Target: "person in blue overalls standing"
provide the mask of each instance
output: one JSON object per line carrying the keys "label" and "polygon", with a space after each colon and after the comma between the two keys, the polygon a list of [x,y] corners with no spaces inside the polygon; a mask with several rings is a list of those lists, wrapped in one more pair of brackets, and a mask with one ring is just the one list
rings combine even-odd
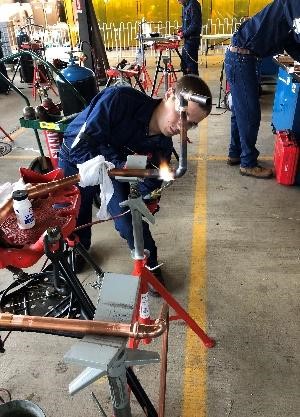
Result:
{"label": "person in blue overalls standing", "polygon": [[[175,88],[170,88],[165,94],[164,99],[154,99],[131,87],[122,86],[106,88],[94,97],[89,106],[80,113],[69,125],[64,135],[64,139],[59,156],[59,165],[64,171],[65,177],[78,173],[77,165],[87,161],[98,155],[103,155],[106,161],[112,162],[116,168],[124,168],[128,155],[141,154],[148,156],[149,168],[158,167],[162,161],[170,162],[173,147],[172,136],[180,133],[180,115],[177,107],[180,91],[184,90],[211,97],[209,88],[204,81],[194,75],[187,75],[178,80]],[[107,206],[109,214],[114,217],[127,210],[118,204],[128,199],[129,189],[129,184],[112,179],[114,190],[113,195]],[[81,196],[81,204],[77,222],[78,226],[90,223],[92,218],[92,206],[95,193],[95,187],[80,188]],[[189,101],[187,112],[187,129],[194,127],[210,113],[212,105],[204,106]],[[134,244],[131,214],[114,219],[115,227],[121,237],[125,239],[130,249],[134,249]],[[157,248],[147,222],[143,222],[144,247],[149,251],[148,265],[151,269],[158,266]],[[161,180],[146,178],[139,186],[141,195],[145,196],[155,189],[161,187]],[[87,227],[77,232],[80,241],[87,250],[91,244],[91,227]],[[74,261],[78,273],[82,267],[83,257]],[[160,270],[156,268],[154,272],[158,279],[163,282]]]}
{"label": "person in blue overalls standing", "polygon": [[228,48],[225,55],[225,68],[226,76],[230,86],[233,105],[231,119],[231,139],[227,161],[228,165],[240,165],[240,174],[257,178],[271,178],[273,174],[272,170],[259,165],[257,159],[259,155],[256,145],[261,117],[259,97],[259,75],[257,69],[258,59],[278,54],[284,50],[295,60],[300,61],[300,0],[275,0],[254,16],[244,22],[233,36],[232,43]]}
{"label": "person in blue overalls standing", "polygon": [[177,0],[183,5],[182,12],[182,27],[178,33],[184,40],[184,44],[182,50],[182,57],[181,68],[184,74],[199,74],[198,67],[198,52],[200,44],[200,39],[202,28],[202,21],[201,6],[197,0]]}

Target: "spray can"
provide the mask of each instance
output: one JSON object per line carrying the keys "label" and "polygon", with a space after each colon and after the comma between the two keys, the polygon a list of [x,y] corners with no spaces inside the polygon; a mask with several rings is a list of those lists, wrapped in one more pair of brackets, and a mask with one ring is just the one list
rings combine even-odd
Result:
{"label": "spray can", "polygon": [[20,229],[28,229],[32,228],[35,224],[35,220],[31,203],[28,198],[28,192],[25,190],[17,190],[12,193],[13,203],[13,208],[17,218],[17,223]]}

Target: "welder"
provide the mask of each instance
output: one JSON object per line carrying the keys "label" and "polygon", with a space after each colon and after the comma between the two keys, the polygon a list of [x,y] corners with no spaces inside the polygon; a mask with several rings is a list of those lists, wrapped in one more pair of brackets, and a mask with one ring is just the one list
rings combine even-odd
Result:
{"label": "welder", "polygon": [[184,74],[199,74],[198,67],[198,52],[200,44],[200,39],[202,28],[202,19],[201,6],[197,0],[178,0],[181,5],[182,3],[182,26],[178,32],[179,36],[184,39],[184,44],[182,50],[182,55],[181,68]]}
{"label": "welder", "polygon": [[[106,88],[95,97],[87,108],[80,113],[68,127],[65,133],[60,155],[59,166],[64,169],[65,176],[73,175],[78,172],[77,165],[93,158],[98,155],[103,155],[106,160],[113,163],[116,168],[124,168],[128,155],[135,154],[148,155],[148,168],[158,167],[162,161],[170,162],[173,144],[171,137],[180,133],[180,117],[178,106],[180,91],[184,89],[199,94],[211,97],[209,87],[198,76],[188,75],[181,78],[177,83],[175,88],[170,88],[165,94],[164,99],[154,99],[130,87],[123,86]],[[129,182],[119,182],[113,178],[114,193],[107,206],[108,211],[111,216],[115,216],[126,210],[120,208],[119,203],[128,199],[129,189]],[[82,225],[91,222],[93,198],[96,190],[92,187],[81,188],[82,201],[77,224]],[[203,106],[193,102],[188,102],[187,117],[187,128],[194,127],[210,113],[212,106]],[[116,229],[122,237],[126,240],[131,251],[134,246],[131,215],[127,214],[114,220]],[[152,269],[158,265],[157,252],[157,247],[149,229],[148,223],[143,222],[144,247],[149,251],[148,266]],[[140,183],[140,192],[143,197],[161,185],[161,181],[149,178]],[[80,241],[88,250],[91,244],[91,227],[77,231]],[[78,273],[82,266],[83,261],[80,258],[76,260]],[[153,271],[162,283],[163,282],[160,269]]]}
{"label": "welder", "polygon": [[225,57],[225,66],[226,76],[230,86],[233,106],[231,117],[231,137],[227,165],[240,165],[240,174],[257,178],[271,178],[273,174],[271,169],[263,167],[257,161],[259,154],[256,145],[261,117],[259,97],[259,83],[258,60],[265,57],[281,53],[285,50],[293,59],[300,61],[300,2],[296,0],[275,0],[254,16],[244,22],[233,36],[232,43],[227,49]]}

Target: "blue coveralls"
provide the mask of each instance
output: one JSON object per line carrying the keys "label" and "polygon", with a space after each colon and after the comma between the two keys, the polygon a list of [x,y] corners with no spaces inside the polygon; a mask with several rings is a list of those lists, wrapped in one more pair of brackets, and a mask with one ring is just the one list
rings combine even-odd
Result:
{"label": "blue coveralls", "polygon": [[280,53],[284,50],[296,60],[300,60],[300,0],[275,0],[257,14],[243,23],[233,37],[232,45],[249,50],[250,54],[231,52],[228,48],[225,57],[225,73],[230,86],[233,105],[231,119],[231,139],[228,156],[241,159],[241,167],[256,167],[259,152],[256,148],[256,144],[261,117],[259,97],[259,77],[257,69],[258,59]]}
{"label": "blue coveralls", "polygon": [[[149,136],[148,132],[150,119],[155,108],[161,101],[150,97],[130,87],[111,87],[105,89],[94,98],[88,107],[79,114],[69,125],[64,135],[64,139],[59,158],[59,165],[64,171],[65,176],[73,175],[78,172],[76,165],[84,162],[98,155],[103,155],[107,161],[114,163],[116,168],[123,168],[126,162],[127,156],[135,153],[148,155],[148,160],[156,166],[163,160],[170,161],[172,150],[172,139],[163,135]],[[113,179],[114,193],[108,205],[108,212],[114,217],[129,208],[120,208],[119,203],[128,199],[129,189],[129,184],[122,182]],[[91,222],[93,198],[96,191],[95,187],[80,188],[81,194],[81,205],[77,225],[81,225]],[[131,214],[115,219],[115,228],[127,242],[130,249],[134,248],[133,233],[131,219]],[[144,241],[145,249],[149,249],[150,255],[148,261],[149,267],[157,266],[157,249],[147,223],[143,221]],[[154,179],[147,179],[140,184],[141,195],[146,195],[161,185],[161,181]],[[91,243],[91,228],[85,228],[77,232],[81,243],[88,249]],[[81,127],[86,123],[84,131]]]}
{"label": "blue coveralls", "polygon": [[182,29],[184,41],[184,45],[182,51],[182,68],[183,74],[194,74],[199,75],[198,66],[198,53],[200,42],[200,36],[202,28],[202,21],[201,6],[197,0],[187,0],[182,9]]}

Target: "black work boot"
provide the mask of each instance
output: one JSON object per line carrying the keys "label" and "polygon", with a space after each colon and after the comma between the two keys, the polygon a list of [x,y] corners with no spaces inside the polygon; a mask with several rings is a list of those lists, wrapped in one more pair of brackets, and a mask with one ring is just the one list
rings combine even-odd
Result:
{"label": "black work boot", "polygon": [[240,165],[241,159],[240,161],[240,157],[231,157],[229,156],[227,160],[227,165],[232,166]]}
{"label": "black work boot", "polygon": [[87,263],[85,259],[81,254],[77,253],[75,253],[74,270],[75,273],[77,274],[82,273]]}

